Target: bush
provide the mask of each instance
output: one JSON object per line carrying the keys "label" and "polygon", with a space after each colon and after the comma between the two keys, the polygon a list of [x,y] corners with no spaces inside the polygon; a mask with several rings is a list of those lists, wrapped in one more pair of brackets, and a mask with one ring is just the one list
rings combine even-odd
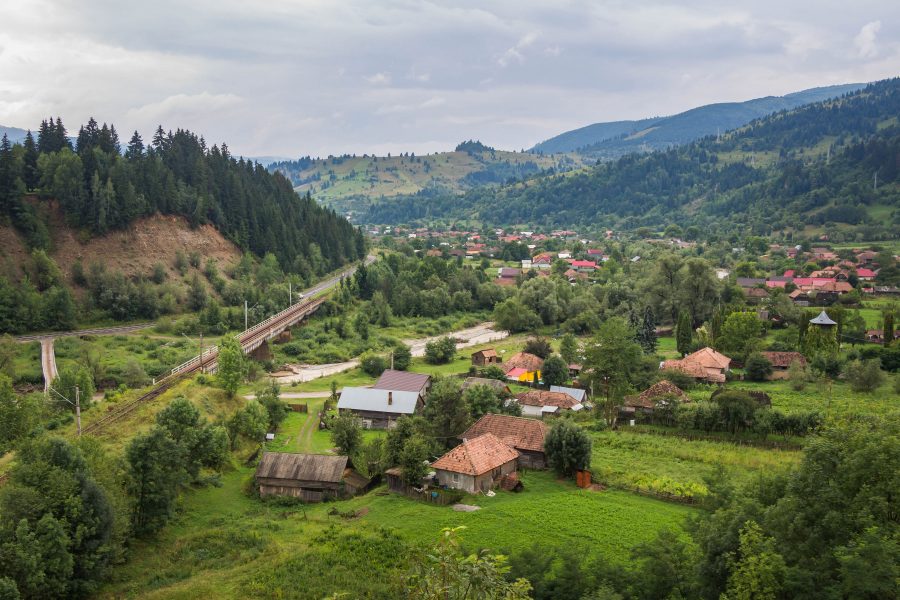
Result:
{"label": "bush", "polygon": [[764,381],[771,375],[773,370],[771,362],[759,353],[753,353],[748,358],[745,365],[745,375],[747,380],[752,381]]}
{"label": "bush", "polygon": [[811,375],[808,366],[804,363],[798,360],[793,360],[788,370],[788,377],[791,387],[796,391],[800,391],[804,389],[807,384],[811,381]]}
{"label": "bush", "polygon": [[660,372],[660,380],[667,380],[683,390],[687,391],[696,386],[696,380],[682,371],[675,369],[667,369]]}
{"label": "bush", "polygon": [[566,476],[571,475],[578,470],[583,470],[590,467],[592,443],[591,437],[580,427],[564,419],[560,419],[552,426],[546,437],[545,444],[545,450],[549,466],[560,475]]}
{"label": "bush", "polygon": [[446,337],[428,342],[425,347],[425,361],[430,364],[445,364],[450,362],[455,358],[456,352],[456,340],[451,337]]}
{"label": "bush", "polygon": [[862,361],[856,360],[848,363],[845,370],[845,375],[853,391],[860,392],[873,392],[886,382],[886,375],[881,369],[880,361],[877,359]]}
{"label": "bush", "polygon": [[546,360],[553,351],[550,343],[545,337],[531,337],[526,342],[524,348],[524,352],[532,354]]}
{"label": "bush", "polygon": [[384,357],[372,352],[367,352],[360,357],[360,365],[363,371],[370,376],[377,377],[388,367]]}

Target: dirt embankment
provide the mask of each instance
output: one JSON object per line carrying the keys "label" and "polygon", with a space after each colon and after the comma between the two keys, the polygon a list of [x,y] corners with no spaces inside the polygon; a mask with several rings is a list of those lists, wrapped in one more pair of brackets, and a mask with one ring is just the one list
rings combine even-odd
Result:
{"label": "dirt embankment", "polygon": [[[104,264],[109,271],[118,271],[127,276],[150,275],[155,264],[162,263],[172,277],[178,276],[174,266],[176,253],[180,251],[187,255],[191,252],[199,252],[204,263],[209,258],[217,259],[220,270],[239,262],[241,251],[209,224],[192,229],[183,217],[156,215],[140,219],[124,230],[114,231],[102,236],[89,238],[64,223],[51,203],[47,203],[48,221],[52,242],[51,254],[69,282],[74,264],[79,258],[86,269],[94,262]],[[6,275],[18,276],[22,271],[22,265],[27,264],[29,253],[23,239],[12,227],[0,227],[0,262]]]}

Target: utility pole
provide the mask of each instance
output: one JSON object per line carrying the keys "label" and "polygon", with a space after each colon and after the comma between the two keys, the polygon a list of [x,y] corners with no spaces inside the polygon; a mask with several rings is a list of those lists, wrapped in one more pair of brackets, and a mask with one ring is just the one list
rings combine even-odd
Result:
{"label": "utility pole", "polygon": [[292,282],[289,281],[289,306],[291,306],[293,304],[292,299]]}
{"label": "utility pole", "polygon": [[873,187],[873,191],[877,191],[877,170],[874,174],[874,180]]}
{"label": "utility pole", "polygon": [[245,300],[244,305],[244,311],[245,331],[249,328],[248,325],[248,302],[249,301]]}
{"label": "utility pole", "polygon": [[390,369],[393,370],[394,370],[394,352],[395,351],[391,350],[390,355]]}
{"label": "utility pole", "polygon": [[200,333],[200,340],[199,344],[200,348],[200,356],[199,354],[200,362],[200,371],[203,372],[203,334],[201,330]]}
{"label": "utility pole", "polygon": [[82,434],[81,416],[80,401],[80,390],[78,386],[75,386],[75,401],[76,419],[78,436],[80,437]]}

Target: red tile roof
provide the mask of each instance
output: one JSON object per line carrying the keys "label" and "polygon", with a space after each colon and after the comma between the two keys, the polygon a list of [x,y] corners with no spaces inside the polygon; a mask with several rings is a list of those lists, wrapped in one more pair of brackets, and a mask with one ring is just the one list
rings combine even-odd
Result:
{"label": "red tile roof", "polygon": [[518,402],[523,405],[544,407],[545,406],[556,406],[562,409],[570,409],[580,403],[577,400],[565,393],[540,390],[532,390],[515,395]]}
{"label": "red tile roof", "polygon": [[531,419],[506,415],[486,414],[473,424],[461,437],[467,439],[475,438],[487,433],[491,433],[508,445],[519,450],[528,450],[543,453],[544,439],[549,429],[542,421]]}
{"label": "red tile roof", "polygon": [[539,356],[524,352],[519,352],[510,357],[504,364],[504,368],[508,373],[510,369],[518,368],[522,368],[529,372],[537,371],[541,369],[544,361]]}
{"label": "red tile roof", "polygon": [[467,475],[478,476],[488,472],[518,458],[519,453],[491,433],[486,433],[476,438],[464,440],[463,443],[449,451],[432,464],[433,468]]}
{"label": "red tile roof", "polygon": [[766,351],[759,353],[771,363],[773,367],[786,368],[790,366],[795,360],[805,365],[807,361],[801,353],[797,352],[787,352]]}

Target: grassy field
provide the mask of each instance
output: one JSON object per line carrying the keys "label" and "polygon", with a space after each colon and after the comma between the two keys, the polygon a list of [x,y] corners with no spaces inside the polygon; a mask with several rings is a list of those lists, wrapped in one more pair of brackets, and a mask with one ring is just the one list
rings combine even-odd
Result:
{"label": "grassy field", "polygon": [[680,438],[630,432],[623,430],[593,433],[592,467],[594,479],[608,485],[639,489],[682,497],[702,497],[708,492],[702,478],[711,473],[716,465],[723,465],[736,482],[744,482],[757,472],[770,472],[790,466],[799,460],[801,453],[797,451],[763,449],[732,444],[727,442],[689,441]]}
{"label": "grassy field", "polygon": [[14,383],[27,383],[39,385],[43,380],[41,361],[41,347],[39,342],[28,342],[26,343],[16,344],[16,353],[13,359],[12,369],[15,374]]}
{"label": "grassy field", "polygon": [[[581,548],[588,554],[600,554],[615,562],[622,562],[633,545],[651,539],[661,527],[679,528],[693,509],[617,491],[595,492],[580,490],[545,473],[524,474],[525,491],[519,494],[500,492],[493,498],[480,496],[463,499],[482,508],[470,514],[411,500],[379,489],[352,500],[305,507],[283,507],[253,499],[241,491],[250,469],[242,468],[223,476],[220,487],[208,487],[187,494],[177,520],[155,539],[135,544],[130,562],[115,569],[110,583],[100,590],[98,597],[195,598],[205,596],[217,598],[323,598],[323,590],[347,592],[348,597],[386,597],[385,589],[403,573],[396,561],[407,562],[413,545],[434,543],[443,527],[466,526],[460,535],[465,547],[513,552],[533,546],[535,540]],[[361,516],[347,520],[328,513],[332,509]],[[365,549],[363,559],[355,555],[360,548]]]}

